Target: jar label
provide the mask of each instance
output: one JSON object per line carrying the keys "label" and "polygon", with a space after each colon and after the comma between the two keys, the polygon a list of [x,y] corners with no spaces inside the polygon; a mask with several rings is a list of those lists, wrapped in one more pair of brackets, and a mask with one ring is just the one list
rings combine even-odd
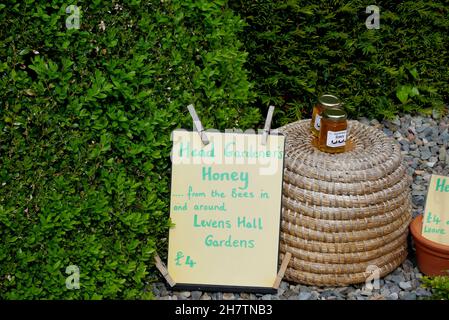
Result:
{"label": "jar label", "polygon": [[327,146],[330,147],[338,147],[345,146],[345,144],[347,136],[347,131],[345,130],[341,130],[343,131],[328,131],[327,134]]}
{"label": "jar label", "polygon": [[320,130],[321,116],[318,114],[316,114],[314,126],[317,131],[319,131]]}

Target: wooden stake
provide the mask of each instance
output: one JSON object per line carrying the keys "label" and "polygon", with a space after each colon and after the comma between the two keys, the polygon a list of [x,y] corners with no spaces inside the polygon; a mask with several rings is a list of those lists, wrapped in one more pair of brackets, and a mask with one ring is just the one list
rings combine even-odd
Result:
{"label": "wooden stake", "polygon": [[287,252],[284,256],[282,263],[276,278],[273,288],[278,289],[281,282],[283,278],[289,262],[291,258],[291,253],[289,252]]}
{"label": "wooden stake", "polygon": [[208,140],[207,136],[204,131],[205,131],[203,126],[199,118],[193,105],[191,104],[187,106],[187,107],[191,116],[193,120],[194,126],[199,135],[203,145],[205,145],[209,144],[209,140]]}
{"label": "wooden stake", "polygon": [[272,119],[274,111],[275,106],[270,106],[268,111],[267,115],[263,132],[262,141],[262,145],[266,145],[268,137],[268,136],[270,133]]}
{"label": "wooden stake", "polygon": [[176,284],[169,274],[167,269],[165,265],[160,258],[156,252],[154,259],[155,259],[155,264],[157,268],[158,269],[169,284],[172,288]]}

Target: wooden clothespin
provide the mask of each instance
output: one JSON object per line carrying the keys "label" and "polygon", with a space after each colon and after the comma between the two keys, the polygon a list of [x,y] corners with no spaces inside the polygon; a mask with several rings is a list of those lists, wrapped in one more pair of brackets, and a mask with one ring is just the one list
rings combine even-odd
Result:
{"label": "wooden clothespin", "polygon": [[176,285],[175,281],[171,278],[165,265],[160,258],[157,253],[156,253],[154,257],[155,261],[155,264],[157,268],[158,269],[169,284],[172,287]]}
{"label": "wooden clothespin", "polygon": [[191,104],[187,107],[188,109],[190,114],[193,120],[196,131],[199,133],[203,145],[208,145],[209,143],[209,141],[204,131],[204,129],[200,120],[193,105]]}
{"label": "wooden clothespin", "polygon": [[275,106],[270,106],[268,112],[266,119],[265,124],[263,131],[262,141],[262,145],[266,145],[268,137],[268,136],[270,133],[272,119],[274,111]]}
{"label": "wooden clothespin", "polygon": [[275,282],[273,286],[274,289],[278,289],[281,282],[283,278],[289,262],[291,258],[291,253],[289,252],[287,252],[284,256],[282,263],[276,278]]}

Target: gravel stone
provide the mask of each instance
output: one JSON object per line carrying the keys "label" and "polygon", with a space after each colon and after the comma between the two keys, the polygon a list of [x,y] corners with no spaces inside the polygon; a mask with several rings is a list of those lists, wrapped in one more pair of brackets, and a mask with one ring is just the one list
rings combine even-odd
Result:
{"label": "gravel stone", "polygon": [[287,282],[283,281],[282,281],[280,285],[280,288],[284,290],[284,291],[288,289],[289,285]]}
{"label": "gravel stone", "polygon": [[298,300],[310,300],[311,296],[312,298],[312,293],[308,292],[300,292],[299,297],[298,295]]}
{"label": "gravel stone", "polygon": [[428,138],[433,135],[434,131],[433,132],[434,128],[430,127],[426,127],[428,128],[425,128],[423,132],[419,135],[421,137],[422,135],[422,138]]}
{"label": "gravel stone", "polygon": [[413,263],[409,260],[407,258],[407,261],[406,259],[402,265],[403,270],[408,273],[412,272],[414,271],[414,267]]}
{"label": "gravel stone", "polygon": [[420,156],[422,160],[427,160],[431,158],[432,156],[432,154],[429,148],[430,147],[422,147],[420,150]]}
{"label": "gravel stone", "polygon": [[166,285],[161,285],[163,286],[159,286],[159,292],[160,296],[168,296],[169,294],[169,292],[165,286]]}
{"label": "gravel stone", "polygon": [[417,197],[412,197],[413,204],[419,207],[425,206],[424,205],[424,201],[425,203],[424,196],[419,196]]}
{"label": "gravel stone", "polygon": [[383,128],[383,132],[388,136],[390,137],[393,136],[393,132],[389,129],[387,128]]}
{"label": "gravel stone", "polygon": [[441,161],[445,161],[446,159],[447,154],[446,149],[447,148],[441,147],[440,146],[438,159]]}
{"label": "gravel stone", "polygon": [[390,286],[388,288],[391,293],[399,293],[401,290],[399,286],[398,285],[390,284]]}
{"label": "gravel stone", "polygon": [[417,296],[416,293],[412,292],[401,291],[399,294],[400,301],[401,300],[416,300]]}
{"label": "gravel stone", "polygon": [[294,290],[288,289],[284,294],[285,297],[288,298],[293,297],[291,296],[295,296],[298,294],[293,291]]}
{"label": "gravel stone", "polygon": [[416,292],[415,292],[418,297],[428,297],[432,296],[432,293],[429,291],[423,288],[419,287],[420,288],[417,288]]}
{"label": "gravel stone", "polygon": [[373,291],[371,290],[365,289],[361,291],[360,294],[360,295],[365,296],[371,296],[373,295]]}
{"label": "gravel stone", "polygon": [[404,290],[409,290],[413,287],[412,286],[411,282],[407,281],[408,282],[401,282],[399,283],[399,287]]}
{"label": "gravel stone", "polygon": [[212,299],[210,295],[207,293],[205,293],[201,296],[200,300],[210,300]]}
{"label": "gravel stone", "polygon": [[398,293],[394,292],[390,294],[387,298],[387,300],[398,300],[399,296]]}
{"label": "gravel stone", "polygon": [[444,143],[446,140],[446,142],[449,141],[449,130],[447,129],[446,129],[441,133],[440,133],[438,138],[437,143],[440,142],[441,142],[440,144]]}
{"label": "gravel stone", "polygon": [[398,118],[400,117],[396,115],[394,119],[390,121],[392,122],[391,123],[399,127],[399,125],[400,127],[402,123],[400,118]]}
{"label": "gravel stone", "polygon": [[200,291],[192,291],[191,294],[191,299],[194,300],[199,300],[201,298],[202,294],[202,292]]}
{"label": "gravel stone", "polygon": [[350,287],[342,287],[340,288],[336,288],[335,291],[342,295],[346,295],[352,290],[354,289]]}
{"label": "gravel stone", "polygon": [[313,291],[311,292],[311,296],[310,300],[319,300],[320,296],[320,295],[317,291]]}
{"label": "gravel stone", "polygon": [[430,161],[426,163],[429,168],[433,168],[435,165],[437,161]]}
{"label": "gravel stone", "polygon": [[410,143],[407,139],[403,139],[399,141],[401,146],[401,150],[406,151],[408,152],[410,149]]}
{"label": "gravel stone", "polygon": [[158,287],[154,284],[153,283],[152,290],[153,294],[156,296],[160,296],[160,291]]}
{"label": "gravel stone", "polygon": [[301,286],[299,285],[295,285],[297,286],[291,286],[290,289],[296,294],[298,294],[300,292]]}
{"label": "gravel stone", "polygon": [[244,300],[250,300],[250,294],[248,293],[240,293],[240,297]]}
{"label": "gravel stone", "polygon": [[232,293],[223,293],[223,300],[234,300],[235,298],[234,294]]}
{"label": "gravel stone", "polygon": [[381,290],[380,294],[385,297],[388,297],[391,293],[389,289],[388,289],[385,285]]}
{"label": "gravel stone", "polygon": [[[420,151],[417,149],[416,150],[410,151],[410,153],[409,154],[413,156],[414,157],[415,157],[419,158],[421,155]],[[414,145],[415,147],[417,146],[415,145]],[[411,146],[410,147],[411,149]],[[429,157],[430,159],[430,156]]]}
{"label": "gravel stone", "polygon": [[404,276],[402,275],[394,275],[392,276],[391,277],[391,281],[394,283],[399,284],[399,283],[404,281]]}
{"label": "gravel stone", "polygon": [[217,293],[213,293],[211,294],[212,300],[222,300],[223,298],[223,293],[219,292],[215,292]]}

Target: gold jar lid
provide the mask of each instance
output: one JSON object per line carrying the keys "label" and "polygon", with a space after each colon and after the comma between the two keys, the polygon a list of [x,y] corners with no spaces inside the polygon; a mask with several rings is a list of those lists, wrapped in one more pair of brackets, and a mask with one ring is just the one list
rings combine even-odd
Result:
{"label": "gold jar lid", "polygon": [[322,94],[318,100],[320,104],[324,106],[333,108],[337,108],[341,106],[341,102],[340,101],[336,96],[328,94],[324,94],[323,96]]}
{"label": "gold jar lid", "polygon": [[347,119],[347,115],[345,111],[341,109],[331,108],[327,108],[329,109],[324,110],[322,114],[322,117],[326,119],[328,119],[332,121],[342,121]]}

